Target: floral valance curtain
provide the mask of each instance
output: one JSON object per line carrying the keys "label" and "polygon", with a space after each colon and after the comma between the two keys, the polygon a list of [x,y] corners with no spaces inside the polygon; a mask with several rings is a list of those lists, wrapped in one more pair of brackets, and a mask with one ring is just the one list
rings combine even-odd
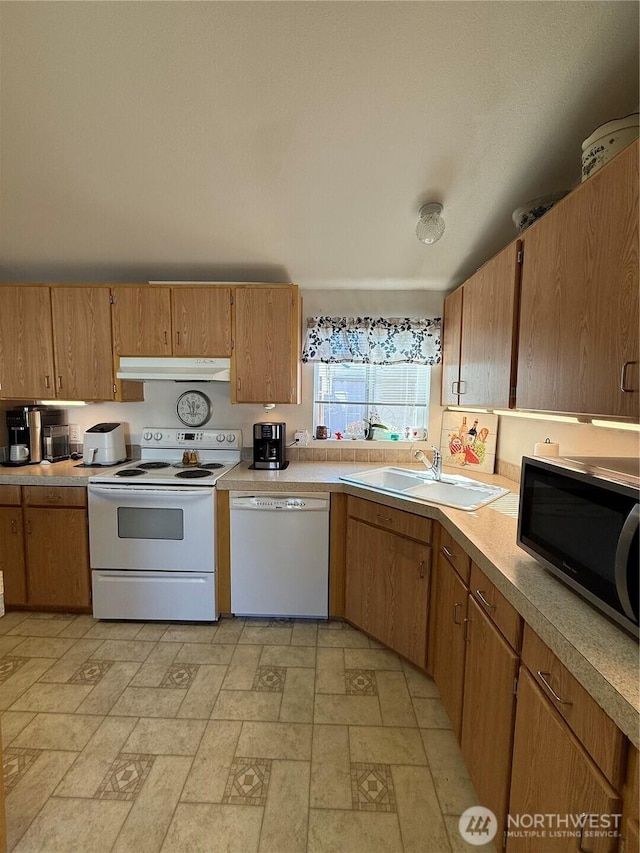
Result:
{"label": "floral valance curtain", "polygon": [[433,365],[441,362],[441,318],[424,319],[413,318],[328,317],[321,316],[308,318],[306,338],[301,361],[330,363],[349,362],[381,365],[403,363]]}

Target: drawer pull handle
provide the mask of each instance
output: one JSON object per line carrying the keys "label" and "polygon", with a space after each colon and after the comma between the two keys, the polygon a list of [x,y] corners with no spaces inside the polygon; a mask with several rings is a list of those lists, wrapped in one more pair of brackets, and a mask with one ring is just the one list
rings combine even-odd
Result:
{"label": "drawer pull handle", "polygon": [[620,390],[624,393],[632,393],[637,389],[627,387],[627,368],[638,363],[639,362],[634,361],[626,361],[622,366],[621,372],[620,383]]}
{"label": "drawer pull handle", "polygon": [[496,605],[491,603],[485,598],[482,590],[476,588],[476,595],[480,601],[483,606],[488,610],[492,610],[496,608]]}
{"label": "drawer pull handle", "polygon": [[392,523],[392,518],[383,515],[379,513],[377,513],[377,518],[383,521],[390,523]]}
{"label": "drawer pull handle", "polygon": [[590,851],[583,847],[583,838],[586,821],[591,815],[587,813],[582,813],[579,815],[580,827],[579,832],[577,840],[577,848],[580,853],[590,853]]}
{"label": "drawer pull handle", "polygon": [[32,522],[28,521],[26,523],[26,533],[29,535],[31,535],[32,531],[31,530],[31,523]]}
{"label": "drawer pull handle", "polygon": [[540,680],[548,691],[553,697],[559,703],[571,706],[574,705],[572,701],[562,699],[555,691],[548,680],[552,677],[550,672],[535,671]]}
{"label": "drawer pull handle", "polygon": [[419,563],[419,576],[422,580],[425,576],[425,562],[426,561],[422,560]]}
{"label": "drawer pull handle", "polygon": [[463,618],[463,642],[470,642],[469,629],[469,625],[472,621],[468,618]]}
{"label": "drawer pull handle", "polygon": [[11,519],[11,530],[12,534],[17,534],[17,524],[15,519]]}
{"label": "drawer pull handle", "polygon": [[457,617],[457,613],[458,609],[459,608],[463,606],[460,602],[455,602],[453,608],[453,618],[454,624],[459,625],[463,625],[463,622],[458,621]]}
{"label": "drawer pull handle", "polygon": [[453,560],[457,559],[457,555],[456,555],[449,551],[449,550],[445,545],[441,546],[441,552],[448,558]]}

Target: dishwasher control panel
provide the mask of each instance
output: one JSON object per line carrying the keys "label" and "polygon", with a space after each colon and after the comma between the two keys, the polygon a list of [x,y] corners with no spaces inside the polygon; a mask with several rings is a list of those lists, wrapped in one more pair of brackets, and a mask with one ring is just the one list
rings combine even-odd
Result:
{"label": "dishwasher control panel", "polygon": [[329,511],[329,495],[322,493],[318,493],[312,496],[305,494],[279,496],[267,494],[251,494],[230,492],[230,510],[263,511],[301,511],[318,510]]}

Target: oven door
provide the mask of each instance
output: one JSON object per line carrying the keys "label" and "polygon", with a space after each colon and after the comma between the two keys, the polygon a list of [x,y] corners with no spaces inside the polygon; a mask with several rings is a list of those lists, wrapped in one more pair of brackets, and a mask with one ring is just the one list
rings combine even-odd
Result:
{"label": "oven door", "polygon": [[90,556],[92,569],[143,570],[181,572],[215,572],[215,537],[214,486],[133,486],[89,483],[88,490]]}

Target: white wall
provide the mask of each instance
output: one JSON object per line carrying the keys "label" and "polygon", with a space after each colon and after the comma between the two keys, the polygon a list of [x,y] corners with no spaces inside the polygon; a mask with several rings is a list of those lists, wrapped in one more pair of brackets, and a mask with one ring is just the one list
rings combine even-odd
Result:
{"label": "white wall", "polygon": [[497,452],[497,458],[502,461],[520,466],[523,455],[533,455],[534,444],[548,438],[559,443],[559,453],[564,456],[578,455],[593,456],[637,456],[639,452],[640,433],[622,430],[596,427],[591,424],[572,424],[500,416],[499,421],[499,430]]}

